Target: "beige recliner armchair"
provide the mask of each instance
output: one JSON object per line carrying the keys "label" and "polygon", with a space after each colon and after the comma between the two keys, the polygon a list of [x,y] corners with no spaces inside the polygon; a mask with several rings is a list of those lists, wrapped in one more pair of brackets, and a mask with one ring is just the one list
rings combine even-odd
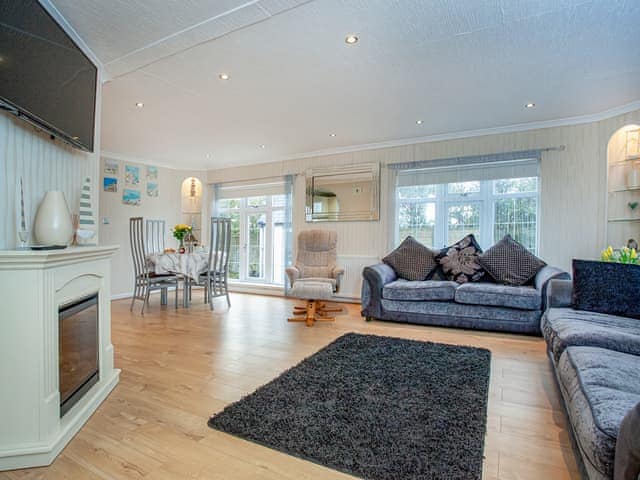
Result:
{"label": "beige recliner armchair", "polygon": [[332,285],[334,293],[339,291],[341,277],[344,273],[344,268],[337,266],[337,235],[336,231],[316,230],[301,231],[298,237],[297,253],[295,265],[285,268],[292,288],[297,280],[308,280],[329,281]]}
{"label": "beige recliner armchair", "polygon": [[330,312],[340,312],[341,308],[330,308],[321,300],[330,300],[339,289],[341,277],[344,273],[344,269],[336,265],[337,255],[337,233],[333,231],[317,230],[302,231],[298,236],[298,245],[295,266],[285,268],[292,288],[290,292],[291,296],[306,300],[304,305],[294,307],[294,313],[297,317],[290,318],[289,321],[305,321],[307,326],[311,326],[318,320],[336,320],[326,314]]}

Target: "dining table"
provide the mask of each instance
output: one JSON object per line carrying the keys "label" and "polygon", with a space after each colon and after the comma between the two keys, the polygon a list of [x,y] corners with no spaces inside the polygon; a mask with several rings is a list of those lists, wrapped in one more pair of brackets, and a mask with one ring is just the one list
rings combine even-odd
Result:
{"label": "dining table", "polygon": [[189,307],[191,285],[194,281],[197,284],[201,274],[206,273],[209,263],[209,256],[208,251],[201,247],[191,252],[180,253],[178,252],[158,252],[147,255],[147,261],[150,269],[157,275],[170,274],[175,274],[180,276],[184,279],[183,298],[183,305],[185,308]]}

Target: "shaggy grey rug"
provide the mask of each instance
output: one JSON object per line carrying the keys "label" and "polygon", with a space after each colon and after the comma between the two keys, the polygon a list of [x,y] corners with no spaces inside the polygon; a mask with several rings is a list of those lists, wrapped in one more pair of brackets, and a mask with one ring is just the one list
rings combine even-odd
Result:
{"label": "shaggy grey rug", "polygon": [[368,335],[346,334],[277,378],[209,419],[210,427],[328,467],[371,480],[413,479],[470,480],[481,478],[490,368],[490,351],[482,349]]}

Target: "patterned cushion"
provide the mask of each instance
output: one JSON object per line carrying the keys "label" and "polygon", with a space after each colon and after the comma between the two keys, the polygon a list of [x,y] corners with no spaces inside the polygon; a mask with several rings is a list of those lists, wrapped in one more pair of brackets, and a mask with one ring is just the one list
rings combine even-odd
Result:
{"label": "patterned cushion", "polygon": [[478,260],[478,256],[482,251],[473,234],[469,234],[457,243],[442,250],[436,259],[448,280],[460,283],[466,283],[472,281],[479,281],[486,275]]}
{"label": "patterned cushion", "polygon": [[409,280],[425,280],[436,269],[437,265],[435,258],[436,252],[429,249],[417,241],[413,237],[409,236],[392,252],[383,258],[383,262],[392,267],[395,271],[397,276]]}
{"label": "patterned cushion", "polygon": [[489,274],[498,282],[506,285],[521,286],[529,283],[542,268],[547,264],[528,251],[524,246],[512,239],[511,235],[506,235],[505,237],[484,253],[479,258],[479,262]]}

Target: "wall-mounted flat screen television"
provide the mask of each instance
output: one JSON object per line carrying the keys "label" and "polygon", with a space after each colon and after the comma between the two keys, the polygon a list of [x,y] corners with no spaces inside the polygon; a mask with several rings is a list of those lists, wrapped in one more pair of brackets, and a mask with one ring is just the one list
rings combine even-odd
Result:
{"label": "wall-mounted flat screen television", "polygon": [[93,152],[97,72],[96,67],[37,0],[0,0],[0,106],[78,148]]}

